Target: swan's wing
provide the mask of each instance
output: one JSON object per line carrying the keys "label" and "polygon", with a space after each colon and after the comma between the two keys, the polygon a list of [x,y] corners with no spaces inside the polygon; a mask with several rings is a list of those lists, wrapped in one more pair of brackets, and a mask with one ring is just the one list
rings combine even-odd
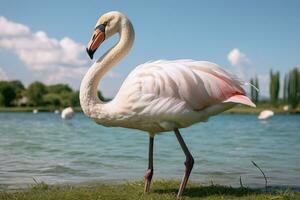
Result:
{"label": "swan's wing", "polygon": [[167,61],[161,60],[160,61],[150,62],[140,65],[127,77],[115,99],[120,104],[124,105],[124,108],[140,114],[157,115],[164,115],[173,116],[180,113],[189,112],[186,110],[201,111],[211,106],[226,102],[241,103],[246,105],[255,106],[248,97],[245,96],[245,92],[241,86],[243,83],[232,75],[223,70],[216,64],[204,61],[184,60]]}

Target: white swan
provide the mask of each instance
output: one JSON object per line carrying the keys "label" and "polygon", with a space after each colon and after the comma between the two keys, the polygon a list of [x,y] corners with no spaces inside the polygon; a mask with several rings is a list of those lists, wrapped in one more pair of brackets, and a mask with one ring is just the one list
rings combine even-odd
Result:
{"label": "white swan", "polygon": [[254,107],[255,106],[248,97],[245,96],[245,91],[241,88],[242,82],[222,69],[216,64],[204,61],[184,60],[175,60],[171,61],[163,60],[145,63],[133,70],[123,83],[119,91],[113,100],[107,103],[101,102],[97,95],[97,90],[100,79],[117,63],[127,54],[133,45],[134,37],[134,30],[132,24],[126,16],[119,12],[109,12],[100,17],[96,24],[94,32],[87,48],[88,55],[92,58],[94,53],[102,42],[116,33],[120,36],[118,43],[114,46],[94,63],[83,78],[80,90],[80,102],[83,112],[97,123],[105,126],[114,127],[118,126],[142,130],[148,132],[150,137],[149,142],[149,162],[148,169],[145,174],[145,184],[144,191],[148,193],[153,173],[153,141],[156,133],[168,131],[174,131],[179,142],[186,156],[186,170],[181,183],[177,197],[181,196],[187,182],[193,166],[194,160],[182,138],[178,129],[186,127],[198,122],[205,121],[210,117],[231,108],[235,105],[239,103]]}
{"label": "white swan", "polygon": [[258,119],[263,120],[269,119],[270,118],[274,116],[274,112],[271,110],[264,110],[261,112],[260,113],[258,117]]}
{"label": "white swan", "polygon": [[61,113],[61,118],[64,119],[70,119],[74,117],[75,113],[72,107],[68,107],[64,109]]}

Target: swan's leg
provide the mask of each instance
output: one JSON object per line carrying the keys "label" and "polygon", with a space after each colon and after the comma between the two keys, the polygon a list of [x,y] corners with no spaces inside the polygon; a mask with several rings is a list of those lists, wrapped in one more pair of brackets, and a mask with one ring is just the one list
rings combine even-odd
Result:
{"label": "swan's leg", "polygon": [[181,182],[179,190],[177,196],[177,198],[180,198],[185,188],[189,178],[191,172],[194,164],[194,160],[191,154],[182,137],[178,129],[176,129],[178,128],[174,129],[175,134],[186,157],[185,166],[185,172]]}
{"label": "swan's leg", "polygon": [[146,172],[145,173],[144,178],[145,182],[144,189],[144,193],[150,192],[149,191],[151,182],[153,174],[153,147],[154,137],[150,136],[149,139],[149,146],[148,163],[148,168]]}

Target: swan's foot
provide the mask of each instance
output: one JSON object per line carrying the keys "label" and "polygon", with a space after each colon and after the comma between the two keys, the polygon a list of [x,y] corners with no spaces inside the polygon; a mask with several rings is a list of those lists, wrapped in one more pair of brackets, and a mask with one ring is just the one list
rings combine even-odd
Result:
{"label": "swan's foot", "polygon": [[193,155],[190,155],[186,157],[186,160],[184,164],[185,164],[185,170],[184,175],[181,182],[178,193],[177,194],[177,198],[180,198],[181,197],[186,186],[191,172],[194,164],[194,160],[192,156]]}
{"label": "swan's foot", "polygon": [[149,169],[145,172],[144,179],[144,183],[145,181],[144,188],[144,192],[145,194],[149,192],[152,178],[153,174],[153,169]]}

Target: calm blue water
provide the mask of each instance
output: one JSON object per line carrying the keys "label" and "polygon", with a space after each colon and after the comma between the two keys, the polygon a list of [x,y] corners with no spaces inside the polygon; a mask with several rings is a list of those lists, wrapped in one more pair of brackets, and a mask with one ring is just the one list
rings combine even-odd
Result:
{"label": "calm blue water", "polygon": [[[49,184],[79,183],[93,181],[109,181],[142,180],[144,172],[147,166],[148,136],[140,131],[118,128],[105,128],[94,123],[82,114],[78,113],[73,120],[67,121],[61,120],[60,116],[52,113],[0,113],[0,190],[14,189],[24,187],[34,183],[33,177],[39,181],[44,181]],[[300,186],[300,115],[277,115],[271,120],[264,122],[258,121],[255,115],[228,115],[224,114],[210,119],[208,123],[199,124],[181,131],[184,138],[195,158],[195,164],[191,177],[192,181],[207,183],[211,182],[235,186],[239,185],[239,177],[242,177],[244,185],[259,187],[264,185],[264,181],[258,169],[251,164],[252,159],[265,171],[271,185],[288,186]],[[184,167],[183,163],[185,159],[173,132],[156,136],[154,145],[154,179],[169,178],[181,179]]]}

